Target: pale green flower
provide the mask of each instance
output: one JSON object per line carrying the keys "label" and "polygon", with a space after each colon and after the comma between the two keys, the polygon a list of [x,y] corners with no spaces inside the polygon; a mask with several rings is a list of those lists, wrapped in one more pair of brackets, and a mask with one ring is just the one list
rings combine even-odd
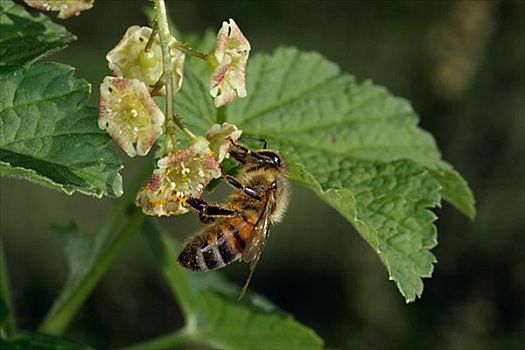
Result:
{"label": "pale green flower", "polygon": [[216,46],[215,50],[211,58],[212,62],[216,67],[212,75],[210,85],[210,95],[215,98],[215,106],[218,107],[228,104],[237,97],[243,98],[247,96],[245,77],[246,66],[251,47],[248,41],[232,18],[228,22],[224,21],[221,28],[218,32]]}
{"label": "pale green flower", "polygon": [[155,103],[151,97],[145,84],[138,80],[134,79],[130,80],[118,77],[114,77],[106,76],[100,88],[101,98],[100,104],[99,127],[106,130],[130,157],[134,157],[137,154],[142,156],[147,154],[155,142],[162,133],[162,127],[165,118],[162,112]]}
{"label": "pale green flower", "polygon": [[[158,82],[161,77],[163,72],[162,61],[162,53],[159,36],[155,36],[152,43],[147,52],[145,50],[148,41],[153,31],[148,27],[130,26],[121,40],[106,56],[109,67],[116,76],[120,76],[129,79],[137,79],[142,81],[151,88]],[[174,90],[178,91],[182,84],[185,56],[180,50],[174,49],[170,50],[174,67]],[[171,42],[176,42],[176,38],[171,38]]]}

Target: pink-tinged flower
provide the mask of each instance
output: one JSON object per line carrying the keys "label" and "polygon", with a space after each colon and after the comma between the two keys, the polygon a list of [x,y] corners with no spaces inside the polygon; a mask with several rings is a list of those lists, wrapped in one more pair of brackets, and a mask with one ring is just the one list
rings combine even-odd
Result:
{"label": "pink-tinged flower", "polygon": [[227,104],[234,100],[237,96],[241,98],[246,97],[245,71],[248,58],[251,47],[248,41],[232,18],[228,22],[224,21],[218,33],[216,47],[212,59],[216,60],[216,68],[211,78],[210,89],[210,93],[215,99],[215,106],[219,107]]}
{"label": "pink-tinged flower", "polygon": [[147,154],[155,142],[162,133],[162,127],[165,118],[162,112],[155,103],[151,97],[145,84],[137,79],[130,80],[122,78],[106,76],[100,88],[101,97],[99,121],[99,127],[104,130],[104,128],[131,158],[137,154],[142,156]]}
{"label": "pink-tinged flower", "polygon": [[[115,75],[129,79],[137,79],[142,81],[151,88],[158,82],[161,77],[163,72],[162,59],[162,52],[158,35],[155,36],[147,52],[145,50],[148,41],[153,31],[148,27],[130,26],[121,40],[106,56],[109,67]],[[180,50],[172,49],[170,51],[172,57],[174,76],[174,90],[178,91],[182,84],[185,56]],[[176,38],[171,38],[171,41],[176,42]],[[165,91],[161,89],[161,94]]]}
{"label": "pink-tinged flower", "polygon": [[231,149],[232,145],[231,141],[237,141],[242,133],[235,125],[227,123],[223,123],[222,125],[218,124],[214,124],[207,132],[206,137],[210,144],[210,148],[213,152],[218,162],[220,163],[226,158],[228,158],[230,149]]}
{"label": "pink-tinged flower", "polygon": [[45,11],[59,11],[58,18],[65,19],[69,18],[73,16],[78,16],[81,12],[89,9],[93,7],[94,0],[23,0],[27,5],[34,8]]}
{"label": "pink-tinged flower", "polygon": [[168,155],[158,160],[157,166],[148,182],[138,193],[136,199],[136,204],[141,207],[144,213],[148,215],[165,216],[180,215],[189,211],[185,203],[189,197],[201,197],[204,190],[211,180],[221,176],[221,169],[212,152],[206,139],[200,137],[187,148]]}

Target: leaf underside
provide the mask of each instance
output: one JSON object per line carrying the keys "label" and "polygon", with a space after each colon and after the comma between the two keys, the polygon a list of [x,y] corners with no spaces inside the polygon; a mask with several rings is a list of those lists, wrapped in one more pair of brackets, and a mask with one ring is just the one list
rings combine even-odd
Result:
{"label": "leaf underside", "polygon": [[[357,83],[352,76],[342,73],[337,66],[316,53],[305,53],[293,48],[280,48],[272,55],[255,55],[248,65],[248,97],[234,102],[225,108],[225,120],[238,126],[245,136],[255,136],[267,139],[270,147],[282,153],[290,165],[290,178],[306,186],[335,208],[349,221],[378,254],[407,302],[415,300],[423,291],[422,277],[431,277],[435,258],[430,251],[437,243],[437,231],[432,223],[436,217],[429,209],[440,205],[441,196],[472,219],[475,214],[473,196],[467,184],[453,168],[442,160],[434,140],[430,134],[418,127],[418,118],[408,101],[393,96],[385,89],[369,82]],[[176,98],[176,107],[192,130],[201,133],[219,119],[206,88],[198,77],[187,70],[182,91]]]}

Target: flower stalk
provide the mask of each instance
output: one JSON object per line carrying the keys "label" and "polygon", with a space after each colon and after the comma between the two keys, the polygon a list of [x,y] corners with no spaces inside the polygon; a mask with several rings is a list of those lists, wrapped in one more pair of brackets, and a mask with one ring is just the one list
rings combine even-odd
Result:
{"label": "flower stalk", "polygon": [[155,40],[154,39],[158,31],[158,27],[156,19],[154,19],[152,23],[152,32],[144,49],[145,52],[149,52],[150,49],[152,45]]}
{"label": "flower stalk", "polygon": [[174,112],[174,107],[173,103],[174,93],[173,86],[174,82],[173,75],[173,66],[171,58],[170,47],[169,43],[171,36],[169,29],[165,4],[164,0],[155,0],[156,15],[155,19],[158,29],[163,58],[163,74],[161,79],[166,82],[166,114],[167,118],[172,118],[175,123],[187,137],[191,140],[195,139],[195,135],[188,129],[184,125],[179,117]]}
{"label": "flower stalk", "polygon": [[203,60],[208,60],[209,56],[210,55],[193,49],[179,42],[174,43],[170,46],[175,49],[179,50],[186,54],[199,58]]}

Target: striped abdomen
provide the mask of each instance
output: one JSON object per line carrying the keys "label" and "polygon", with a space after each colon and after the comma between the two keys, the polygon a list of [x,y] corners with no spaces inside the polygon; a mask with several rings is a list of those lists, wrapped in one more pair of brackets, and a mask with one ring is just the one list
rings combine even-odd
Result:
{"label": "striped abdomen", "polygon": [[220,268],[239,259],[246,246],[246,243],[253,229],[253,224],[240,217],[231,217],[212,224],[206,227],[189,241],[184,247],[177,260],[180,265],[191,270],[200,271],[206,271]]}

